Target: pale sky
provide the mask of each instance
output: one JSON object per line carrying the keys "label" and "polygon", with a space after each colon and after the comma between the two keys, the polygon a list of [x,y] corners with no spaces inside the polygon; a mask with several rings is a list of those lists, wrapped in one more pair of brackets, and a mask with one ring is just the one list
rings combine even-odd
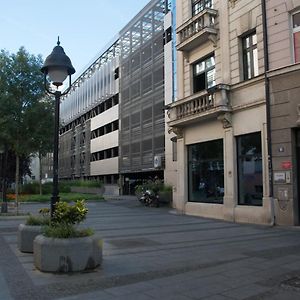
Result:
{"label": "pale sky", "polygon": [[148,0],[53,0],[49,1],[41,0],[0,0],[0,49],[4,49],[14,54],[23,45],[30,54],[41,54],[44,59],[50,54],[57,41],[57,36],[60,36],[61,45],[71,60],[76,72],[75,77],[81,73],[87,65],[136,14],[150,1]]}

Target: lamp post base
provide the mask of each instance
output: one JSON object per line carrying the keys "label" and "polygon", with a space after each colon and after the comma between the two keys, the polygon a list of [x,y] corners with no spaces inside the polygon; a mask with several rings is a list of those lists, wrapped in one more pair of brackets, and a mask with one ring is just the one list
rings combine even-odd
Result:
{"label": "lamp post base", "polygon": [[55,207],[56,203],[60,201],[60,197],[58,196],[52,196],[51,199],[51,217],[52,217],[55,210]]}

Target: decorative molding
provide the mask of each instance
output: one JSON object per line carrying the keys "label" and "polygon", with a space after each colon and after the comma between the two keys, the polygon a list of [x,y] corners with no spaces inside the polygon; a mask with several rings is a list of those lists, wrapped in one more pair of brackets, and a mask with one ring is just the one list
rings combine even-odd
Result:
{"label": "decorative molding", "polygon": [[231,3],[231,7],[234,8],[235,4],[235,2],[238,0],[229,0],[229,3]]}
{"label": "decorative molding", "polygon": [[297,126],[300,126],[300,104],[297,105],[297,110],[298,118],[296,122]]}
{"label": "decorative molding", "polygon": [[209,36],[208,34],[208,39],[212,42],[214,47],[217,47],[217,36],[212,34],[210,34]]}
{"label": "decorative molding", "polygon": [[190,60],[189,53],[188,53],[184,51],[183,54],[184,59],[187,64],[189,64]]}
{"label": "decorative molding", "polygon": [[230,113],[225,113],[221,115],[216,118],[221,121],[223,125],[223,127],[224,129],[229,128],[233,127],[232,126],[232,114]]}
{"label": "decorative molding", "polygon": [[183,137],[183,130],[181,128],[177,127],[171,127],[168,129],[168,133],[169,133],[173,132],[177,137],[177,139],[182,139]]}

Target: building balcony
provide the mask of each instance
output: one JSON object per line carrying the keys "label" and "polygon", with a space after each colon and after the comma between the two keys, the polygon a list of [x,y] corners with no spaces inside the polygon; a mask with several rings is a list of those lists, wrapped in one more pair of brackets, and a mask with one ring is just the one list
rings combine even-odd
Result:
{"label": "building balcony", "polygon": [[[223,126],[225,127],[224,120],[229,121],[227,116],[231,111],[231,107],[229,101],[228,94],[229,90],[229,86],[224,84],[219,84],[212,88],[192,95],[174,102],[167,107],[169,119],[168,125],[170,128],[175,127],[184,127],[189,124],[199,122],[204,120],[217,118],[223,122]],[[223,117],[226,113],[226,118]]]}
{"label": "building balcony", "polygon": [[194,49],[200,45],[208,41],[212,41],[215,45],[218,31],[215,27],[215,18],[217,15],[217,10],[211,9],[212,8],[207,8],[202,11],[186,22],[177,28],[178,39],[177,44],[177,50],[182,51],[190,51]]}

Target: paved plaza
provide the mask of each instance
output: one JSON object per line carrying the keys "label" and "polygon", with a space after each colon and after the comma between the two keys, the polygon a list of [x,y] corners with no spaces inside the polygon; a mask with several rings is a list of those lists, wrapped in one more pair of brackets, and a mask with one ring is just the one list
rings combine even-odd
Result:
{"label": "paved plaza", "polygon": [[[90,202],[88,218],[86,224],[94,228],[96,232],[104,238],[104,257],[102,266],[95,271],[65,275],[42,273],[33,268],[33,255],[20,253],[17,249],[16,240],[17,225],[25,218],[7,217],[0,217],[0,300],[14,299],[30,300],[37,299],[53,299],[146,300],[156,299],[169,300],[216,299],[300,299],[300,230],[295,228],[266,227],[254,225],[244,225],[176,214],[172,209],[166,207],[158,208],[142,207],[134,198],[128,198],[103,202]],[[44,204],[22,204],[22,210],[37,212]]]}

